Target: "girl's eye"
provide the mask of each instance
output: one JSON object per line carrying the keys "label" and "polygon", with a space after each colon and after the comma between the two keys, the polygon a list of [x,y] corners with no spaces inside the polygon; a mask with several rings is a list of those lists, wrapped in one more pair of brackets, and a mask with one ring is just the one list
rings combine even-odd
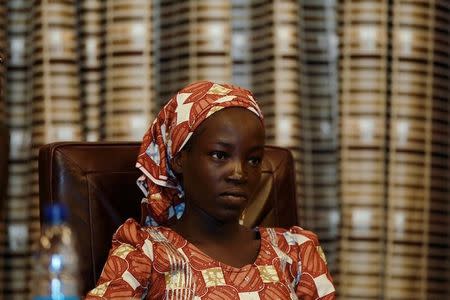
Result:
{"label": "girl's eye", "polygon": [[249,159],[249,164],[252,166],[257,166],[261,164],[261,158],[258,157],[254,157]]}
{"label": "girl's eye", "polygon": [[214,151],[210,153],[211,157],[218,160],[222,160],[226,158],[227,156],[227,154],[225,152],[221,151]]}

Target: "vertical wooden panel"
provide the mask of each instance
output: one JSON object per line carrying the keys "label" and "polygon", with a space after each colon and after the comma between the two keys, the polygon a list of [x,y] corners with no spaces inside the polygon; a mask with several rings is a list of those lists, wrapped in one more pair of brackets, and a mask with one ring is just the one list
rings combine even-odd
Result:
{"label": "vertical wooden panel", "polygon": [[251,25],[252,29],[251,47],[252,55],[252,81],[253,91],[261,106],[265,118],[266,134],[266,143],[287,147],[292,151],[296,166],[296,178],[298,188],[301,181],[300,138],[301,128],[300,124],[299,75],[299,51],[298,47],[299,9],[297,1],[283,0],[284,1],[256,0],[252,3]]}
{"label": "vertical wooden panel", "polygon": [[125,0],[106,1],[106,17],[105,24],[106,28],[105,57],[105,97],[106,139],[111,140],[140,140],[149,126],[155,112],[154,77],[154,55],[153,46],[152,1],[140,0],[129,1]]}
{"label": "vertical wooden panel", "polygon": [[201,80],[209,80],[228,83],[232,80],[231,35],[231,4],[227,1],[208,1],[204,0],[198,1],[190,0],[188,1],[160,1],[161,18],[160,53],[160,104],[162,105],[177,91],[189,83]]}
{"label": "vertical wooden panel", "polygon": [[[6,122],[6,108],[4,96],[6,68],[5,66],[6,62],[6,52],[7,44],[6,33],[7,19],[6,14],[7,6],[5,0],[0,0],[0,126],[3,130]],[[2,300],[5,280],[4,264],[5,256],[7,249],[7,240],[6,227],[7,229],[6,220],[7,214],[5,210],[6,205],[4,197],[7,193],[3,190],[7,187],[2,186],[4,182],[2,177],[0,180],[0,201],[3,201],[0,204],[0,276],[0,300]],[[7,153],[0,153],[0,161],[2,162],[7,159]],[[1,167],[5,164],[0,163]],[[3,172],[3,168],[0,171]],[[3,173],[0,176],[3,177]]]}
{"label": "vertical wooden panel", "polygon": [[5,103],[4,96],[6,69],[5,70],[6,60],[7,38],[6,39],[7,17],[7,5],[6,0],[1,0],[0,3],[0,123],[5,122],[6,116],[6,112],[5,111],[6,107]]}
{"label": "vertical wooden panel", "polygon": [[337,5],[336,1],[300,0],[300,35],[299,39],[300,55],[300,79],[301,121],[302,125],[301,136],[301,158],[302,166],[299,199],[301,222],[307,228],[317,233],[326,254],[329,268],[337,283],[337,260],[339,225],[339,176],[338,172],[339,152],[338,130],[339,126],[338,87],[338,68]]}
{"label": "vertical wooden panel", "polygon": [[231,51],[233,63],[232,72],[232,80],[234,84],[252,90],[251,81],[251,45],[249,42],[251,38],[251,18],[250,1],[246,0],[232,0],[232,18],[231,47]]}
{"label": "vertical wooden panel", "polygon": [[[38,168],[37,160],[39,146],[55,141],[82,140],[79,92],[79,74],[78,63],[79,59],[77,50],[76,7],[75,1],[59,0],[36,0],[32,2],[31,15],[31,30],[30,57],[32,114],[31,119],[32,136],[31,149],[31,198],[27,212],[28,216],[30,241],[30,250],[35,251],[40,234],[39,217]],[[31,282],[27,276],[27,285]],[[30,255],[28,259],[33,259]]]}
{"label": "vertical wooden panel", "polygon": [[80,71],[80,77],[81,81],[80,88],[81,110],[82,115],[83,139],[89,141],[99,141],[104,135],[104,128],[102,128],[102,113],[104,106],[102,100],[102,67],[101,52],[104,41],[103,39],[104,35],[103,16],[105,5],[105,1],[97,0],[85,0],[77,2],[79,25],[78,29],[79,33]]}
{"label": "vertical wooden panel", "polygon": [[190,1],[159,0],[160,18],[160,37],[159,41],[160,45],[159,72],[164,75],[159,77],[159,105],[161,106],[178,90],[190,82],[189,71],[189,59],[191,55],[190,46],[190,33],[191,29],[190,10]]}
{"label": "vertical wooden panel", "polygon": [[31,109],[29,77],[29,64],[27,51],[30,14],[30,3],[26,1],[8,1],[8,15],[7,20],[9,53],[8,61],[6,95],[8,111],[7,123],[10,131],[10,142],[9,175],[6,212],[7,216],[7,226],[8,242],[5,254],[6,263],[5,274],[5,285],[4,294],[7,299],[27,298],[29,264],[28,258],[31,254],[28,242],[29,212],[30,183],[31,132]]}
{"label": "vertical wooden panel", "polygon": [[385,299],[443,299],[448,293],[450,283],[448,277],[450,265],[443,262],[448,261],[450,247],[449,232],[449,188],[448,184],[449,170],[449,112],[448,108],[449,74],[448,56],[450,52],[449,45],[449,15],[448,4],[443,1],[413,1],[395,0],[393,4],[391,99],[389,162],[388,207],[387,215],[388,219],[385,278]]}
{"label": "vertical wooden panel", "polygon": [[231,6],[230,1],[214,1],[203,0],[190,2],[191,13],[190,17],[191,23],[190,30],[190,47],[191,53],[189,61],[189,82],[206,79],[217,82],[231,82],[232,70],[231,47]]}
{"label": "vertical wooden panel", "polygon": [[340,150],[341,230],[339,261],[339,281],[338,294],[344,299],[379,299],[383,296],[382,285],[382,274],[384,266],[385,208],[386,129],[388,56],[388,1],[343,1],[341,9],[340,62]]}

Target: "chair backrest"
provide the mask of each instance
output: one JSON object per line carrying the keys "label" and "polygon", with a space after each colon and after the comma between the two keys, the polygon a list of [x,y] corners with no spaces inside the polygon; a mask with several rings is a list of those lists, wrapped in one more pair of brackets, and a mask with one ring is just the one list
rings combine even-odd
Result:
{"label": "chair backrest", "polygon": [[[42,146],[39,155],[39,171],[40,211],[48,204],[59,201],[66,203],[71,212],[69,222],[77,237],[81,262],[81,273],[83,294],[93,288],[101,272],[111,245],[112,234],[128,217],[140,218],[140,202],[143,195],[135,183],[141,172],[134,167],[140,143],[122,143],[60,142]],[[247,209],[244,221],[245,225],[252,227],[258,225],[267,226],[288,227],[297,223],[296,211],[294,165],[291,153],[285,149],[267,146],[265,150],[265,156],[262,166],[263,171],[259,191]]]}

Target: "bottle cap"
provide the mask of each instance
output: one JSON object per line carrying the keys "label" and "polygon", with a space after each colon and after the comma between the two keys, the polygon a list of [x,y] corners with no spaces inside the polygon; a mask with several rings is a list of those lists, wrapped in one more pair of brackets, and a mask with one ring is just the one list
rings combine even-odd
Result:
{"label": "bottle cap", "polygon": [[66,206],[62,203],[54,203],[47,206],[44,211],[44,216],[45,222],[49,224],[54,225],[60,224],[66,221],[68,216],[68,211]]}

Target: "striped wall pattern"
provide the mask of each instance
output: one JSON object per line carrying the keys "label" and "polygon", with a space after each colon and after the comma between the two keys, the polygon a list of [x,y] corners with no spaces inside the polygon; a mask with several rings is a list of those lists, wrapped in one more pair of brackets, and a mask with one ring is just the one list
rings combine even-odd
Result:
{"label": "striped wall pattern", "polygon": [[[338,20],[337,1],[318,1],[300,0],[299,19],[300,80],[299,84],[301,109],[300,116],[302,125],[300,135],[301,135],[300,150],[301,164],[300,191],[298,197],[300,209],[302,226],[309,228],[319,235],[322,246],[327,254],[328,266],[332,274],[337,274],[337,262],[339,226],[339,204],[338,200],[339,184],[338,164],[339,160],[339,142],[338,138],[339,118],[338,64],[338,43],[337,30]],[[337,282],[338,276],[333,279]]]}
{"label": "striped wall pattern", "polygon": [[[1,0],[0,3],[0,126],[4,126],[6,123],[6,108],[4,90],[6,82],[5,75],[6,77],[5,66],[7,47],[7,39],[6,35],[7,21],[7,4],[5,0]],[[0,212],[0,300],[4,299],[3,296],[5,277],[3,270],[5,267],[5,256],[7,249],[6,219],[7,215],[5,208],[6,208],[6,203],[1,203],[0,206],[1,211]],[[6,194],[3,189],[4,187],[0,187],[0,198],[2,201],[5,194]]]}
{"label": "striped wall pattern", "polygon": [[30,225],[30,215],[29,210],[31,190],[30,185],[31,175],[31,118],[30,75],[29,52],[28,48],[30,35],[29,30],[30,26],[28,22],[30,6],[28,1],[18,1],[13,3],[8,1],[8,58],[7,86],[5,98],[8,109],[7,121],[9,126],[10,136],[9,179],[7,191],[6,218],[7,225],[6,234],[8,238],[5,251],[4,295],[5,299],[22,299],[26,297],[30,254],[28,229]]}
{"label": "striped wall pattern", "polygon": [[207,79],[222,82],[232,82],[231,33],[232,28],[231,19],[231,3],[227,1],[182,1],[170,0],[164,1],[160,0],[160,31],[158,41],[160,45],[159,56],[159,102],[161,106],[177,91],[190,82]]}
{"label": "striped wall pattern", "polygon": [[104,124],[101,123],[102,117],[102,106],[103,102],[102,95],[103,70],[104,66],[102,58],[102,49],[105,42],[104,37],[105,30],[103,24],[105,6],[105,2],[100,0],[83,0],[77,2],[78,26],[79,37],[78,41],[79,53],[80,83],[81,119],[83,138],[87,141],[98,141],[104,138],[105,133],[102,129]]}
{"label": "striped wall pattern", "polygon": [[344,299],[379,299],[383,297],[383,286],[382,275],[385,263],[384,251],[386,228],[385,222],[386,218],[385,202],[386,194],[386,158],[388,81],[388,0],[374,0],[361,2],[343,1],[341,5],[340,52],[340,164],[340,201],[341,213],[339,267],[339,295]]}
{"label": "striped wall pattern", "polygon": [[367,1],[361,2],[343,1],[341,9],[341,89],[340,109],[341,125],[341,234],[339,254],[339,294],[345,299],[439,299],[449,295],[449,165],[449,31],[450,7],[448,1]]}
{"label": "striped wall pattern", "polygon": [[1,0],[0,3],[0,122],[4,122],[6,115],[6,111],[5,113],[6,106],[4,102],[4,90],[5,82],[4,84],[6,74],[5,69],[6,58],[7,48],[7,34],[6,30],[7,26],[7,5],[6,0]]}
{"label": "striped wall pattern", "polygon": [[392,10],[392,47],[389,152],[387,207],[386,264],[384,272],[385,299],[439,299],[445,294],[449,295],[450,285],[449,270],[450,246],[449,231],[444,229],[450,227],[449,208],[449,163],[450,147],[449,120],[450,74],[449,57],[450,3],[446,1],[416,1],[394,0]]}
{"label": "striped wall pattern", "polygon": [[247,43],[251,38],[251,5],[249,1],[245,0],[232,0],[232,15],[231,20],[232,24],[231,41],[231,54],[233,63],[232,70],[232,82],[237,85],[252,90],[251,81],[251,43]]}
{"label": "striped wall pattern", "polygon": [[118,0],[114,1],[107,1],[105,5],[105,43],[102,56],[105,65],[103,81],[105,85],[104,101],[105,117],[105,127],[106,139],[113,140],[139,140],[151,122],[155,113],[155,93],[153,43],[153,37],[152,10],[153,2],[145,0]]}
{"label": "striped wall pattern", "polygon": [[160,0],[160,29],[158,43],[159,41],[159,73],[165,75],[159,77],[159,90],[158,97],[159,105],[162,106],[175,92],[188,83],[190,79],[189,68],[189,59],[191,55],[190,50],[190,41],[189,37],[191,30],[190,5],[190,1]]}
{"label": "striped wall pattern", "polygon": [[[38,162],[38,150],[41,145],[60,140],[82,140],[82,133],[79,94],[79,54],[78,56],[76,13],[75,1],[55,0],[32,1],[30,19],[31,17],[30,40],[28,46],[29,52],[31,107],[31,155],[30,170],[31,178],[29,182],[31,189],[27,211],[29,243],[27,249],[29,254],[36,250],[40,234],[39,217]],[[24,256],[23,259],[29,259],[28,270],[32,267],[32,256]],[[27,272],[26,283],[30,285],[31,272]]]}
{"label": "striped wall pattern", "polygon": [[299,32],[299,7],[297,1],[291,0],[274,1],[262,0],[254,0],[251,7],[251,32],[252,36],[251,53],[252,90],[259,101],[265,119],[266,139],[267,144],[275,144],[289,148],[292,152],[295,160],[296,170],[297,194],[301,195],[300,182],[302,181],[300,149],[301,119],[301,107],[299,87],[300,78],[298,36]]}

